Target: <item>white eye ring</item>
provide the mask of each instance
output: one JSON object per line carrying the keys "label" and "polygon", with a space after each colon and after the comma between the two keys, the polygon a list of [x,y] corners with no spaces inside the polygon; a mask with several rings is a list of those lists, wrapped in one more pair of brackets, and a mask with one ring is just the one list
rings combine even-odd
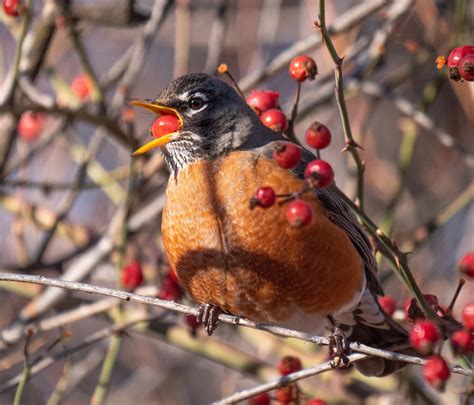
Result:
{"label": "white eye ring", "polygon": [[[189,109],[186,111],[186,115],[191,116],[206,109],[208,105],[208,97],[203,93],[194,93],[188,100]],[[196,103],[194,106],[191,104]]]}

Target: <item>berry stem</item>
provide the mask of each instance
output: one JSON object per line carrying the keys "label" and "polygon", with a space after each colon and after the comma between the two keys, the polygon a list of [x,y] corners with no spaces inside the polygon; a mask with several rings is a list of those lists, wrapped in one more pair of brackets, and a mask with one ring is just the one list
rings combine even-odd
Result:
{"label": "berry stem", "polygon": [[218,72],[227,76],[232,83],[234,87],[243,100],[247,99],[246,98],[243,92],[240,88],[239,85],[230,72],[226,64],[221,64],[218,68]]}
{"label": "berry stem", "polygon": [[323,43],[324,43],[334,63],[335,81],[335,91],[337,103],[339,110],[343,127],[346,144],[345,150],[349,151],[355,163],[357,170],[357,188],[356,195],[359,207],[363,209],[364,205],[364,176],[365,166],[358,152],[358,145],[355,141],[352,133],[345,99],[342,69],[343,58],[339,56],[334,46],[326,27],[325,14],[325,0],[319,0],[319,21],[314,23],[315,28],[319,30],[321,34]]}
{"label": "berry stem", "polygon": [[301,144],[297,138],[294,132],[294,124],[297,116],[299,100],[300,100],[301,88],[301,82],[297,81],[297,87],[295,95],[295,97],[292,109],[288,127],[287,131],[285,131],[285,135],[293,142],[301,146]]}
{"label": "berry stem", "polygon": [[462,289],[465,283],[465,280],[462,278],[460,278],[457,288],[449,305],[448,308],[447,313],[448,311],[448,315],[451,315],[455,304]]}

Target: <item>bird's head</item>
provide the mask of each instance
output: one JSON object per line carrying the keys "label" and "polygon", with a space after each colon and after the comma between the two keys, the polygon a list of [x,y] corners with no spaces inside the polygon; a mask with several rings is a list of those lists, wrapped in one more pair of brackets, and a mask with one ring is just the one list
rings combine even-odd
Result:
{"label": "bird's head", "polygon": [[256,129],[267,131],[254,112],[231,86],[223,81],[205,74],[189,74],[175,80],[165,87],[153,101],[131,100],[131,104],[148,110],[160,115],[169,114],[176,116],[179,122],[179,130],[162,136],[144,145],[133,154],[138,155],[160,146],[169,168],[174,172],[195,161],[199,160],[216,158],[242,146]]}

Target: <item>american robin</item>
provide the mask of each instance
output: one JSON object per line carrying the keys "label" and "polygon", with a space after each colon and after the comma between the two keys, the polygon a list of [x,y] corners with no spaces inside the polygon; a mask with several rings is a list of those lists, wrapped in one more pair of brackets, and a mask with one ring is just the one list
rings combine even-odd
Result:
{"label": "american robin", "polygon": [[[209,334],[215,328],[220,311],[262,322],[272,323],[306,332],[317,333],[324,325],[332,331],[330,352],[343,356],[344,346],[343,335],[362,343],[381,347],[407,341],[406,331],[385,314],[375,296],[384,294],[375,274],[376,266],[369,242],[349,208],[329,189],[319,189],[301,197],[312,206],[313,216],[309,224],[300,228],[291,227],[287,222],[282,207],[277,204],[267,209],[249,209],[249,201],[258,187],[269,186],[282,195],[303,189],[305,164],[316,157],[304,149],[301,163],[290,171],[279,167],[271,157],[276,144],[284,138],[262,124],[258,117],[233,88],[223,81],[204,74],[190,74],[174,80],[152,101],[131,101],[133,105],[145,108],[157,114],[171,114],[179,119],[179,129],[150,142],[136,151],[135,156],[159,146],[171,173],[167,189],[162,221],[162,235],[167,256],[184,288],[201,306],[201,315]],[[372,358],[359,363],[360,370],[368,375],[385,375],[403,366],[380,358]]]}

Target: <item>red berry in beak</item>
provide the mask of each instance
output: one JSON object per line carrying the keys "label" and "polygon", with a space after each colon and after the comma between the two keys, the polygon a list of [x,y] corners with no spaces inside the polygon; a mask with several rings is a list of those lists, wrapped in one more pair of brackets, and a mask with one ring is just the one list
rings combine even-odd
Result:
{"label": "red berry in beak", "polygon": [[153,137],[158,138],[171,133],[179,131],[180,125],[179,120],[176,116],[172,115],[160,115],[154,122],[151,127],[150,132]]}

